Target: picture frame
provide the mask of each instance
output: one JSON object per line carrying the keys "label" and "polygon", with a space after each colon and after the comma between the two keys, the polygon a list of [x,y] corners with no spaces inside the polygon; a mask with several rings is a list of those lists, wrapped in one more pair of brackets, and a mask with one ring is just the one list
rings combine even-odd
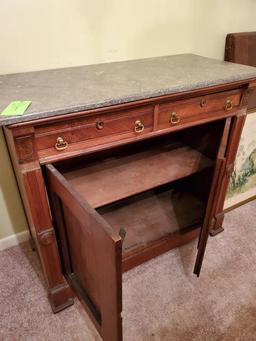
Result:
{"label": "picture frame", "polygon": [[224,210],[228,211],[252,200],[256,199],[256,111],[255,109],[249,113],[248,113],[242,134],[236,158],[234,170],[231,176],[228,188],[225,202],[224,206]]}

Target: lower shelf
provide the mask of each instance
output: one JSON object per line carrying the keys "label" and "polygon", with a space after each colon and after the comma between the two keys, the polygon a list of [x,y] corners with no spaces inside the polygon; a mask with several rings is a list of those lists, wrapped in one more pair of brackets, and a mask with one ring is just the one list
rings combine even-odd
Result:
{"label": "lower shelf", "polygon": [[179,234],[184,235],[187,230],[195,226],[199,226],[202,222],[204,211],[204,206],[202,202],[192,194],[175,190],[177,189],[164,187],[148,191],[125,200],[97,209],[98,213],[119,233],[120,228],[125,228],[126,234],[123,244],[123,258],[129,257],[140,250],[150,247],[151,248],[154,243],[158,243],[165,238],[176,235],[176,239]]}
{"label": "lower shelf", "polygon": [[140,247],[130,252],[126,252],[122,259],[122,272],[125,272],[141,264],[174,248],[182,246],[199,237],[200,232],[201,224],[186,229],[182,231],[179,231],[169,234],[162,238],[157,240],[150,243],[144,247]]}

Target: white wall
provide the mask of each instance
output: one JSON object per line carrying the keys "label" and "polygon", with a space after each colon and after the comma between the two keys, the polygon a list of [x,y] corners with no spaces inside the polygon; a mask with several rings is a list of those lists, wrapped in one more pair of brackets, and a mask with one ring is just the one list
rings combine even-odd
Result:
{"label": "white wall", "polygon": [[0,14],[0,28],[1,53],[0,74],[60,67],[65,66],[89,64],[115,60],[130,59],[191,51],[193,32],[191,32],[194,4],[191,0],[106,0],[43,0],[2,0]]}
{"label": "white wall", "polygon": [[[146,0],[110,0],[106,1],[93,0],[43,0],[2,0],[0,10],[0,74],[28,71],[112,61],[190,52],[223,59],[225,35],[229,32],[236,31],[256,30],[255,16],[256,10],[256,0],[250,0]],[[0,239],[27,228],[12,170],[4,143],[2,134],[0,132]]]}
{"label": "white wall", "polygon": [[199,54],[209,57],[220,59],[224,59],[224,48],[225,38],[227,33],[237,32],[256,31],[256,0],[195,0],[195,4],[194,11],[195,15],[194,34],[194,43],[193,52]]}
{"label": "white wall", "polygon": [[[190,29],[193,21],[193,3],[189,0],[160,0],[156,1],[116,0],[101,1],[81,0],[41,0],[2,0],[0,12],[0,40],[1,44],[0,61],[0,74],[96,63],[107,61],[137,58],[185,52],[190,52],[192,48],[192,33]],[[24,229],[26,225],[17,190],[14,185],[14,177],[7,157],[2,135],[0,135],[0,194],[0,239]]]}
{"label": "white wall", "polygon": [[0,129],[0,240],[5,237],[22,231],[27,228],[26,221],[23,211],[23,207],[19,197],[19,193],[17,188],[16,183],[8,153],[5,143],[3,135]]}

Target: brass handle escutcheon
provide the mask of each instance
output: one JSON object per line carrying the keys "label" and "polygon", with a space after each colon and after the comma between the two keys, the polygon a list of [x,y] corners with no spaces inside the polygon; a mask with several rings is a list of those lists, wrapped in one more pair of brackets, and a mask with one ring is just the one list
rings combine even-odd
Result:
{"label": "brass handle escutcheon", "polygon": [[98,130],[102,130],[104,127],[104,122],[102,121],[97,121],[96,123],[96,127]]}
{"label": "brass handle escutcheon", "polygon": [[143,123],[139,120],[136,120],[135,123],[134,131],[137,133],[139,133],[143,132],[145,127],[144,127]]}
{"label": "brass handle escutcheon", "polygon": [[57,137],[56,143],[55,145],[55,149],[59,151],[65,150],[68,146],[67,140],[66,142],[62,137]]}
{"label": "brass handle escutcheon", "polygon": [[180,121],[180,117],[178,116],[176,112],[172,112],[171,115],[170,123],[173,124],[178,124]]}
{"label": "brass handle escutcheon", "polygon": [[200,104],[200,106],[203,107],[201,108],[206,107],[207,103],[206,99],[201,99]]}
{"label": "brass handle escutcheon", "polygon": [[232,100],[228,99],[226,102],[225,109],[227,111],[229,111],[233,109],[233,105]]}

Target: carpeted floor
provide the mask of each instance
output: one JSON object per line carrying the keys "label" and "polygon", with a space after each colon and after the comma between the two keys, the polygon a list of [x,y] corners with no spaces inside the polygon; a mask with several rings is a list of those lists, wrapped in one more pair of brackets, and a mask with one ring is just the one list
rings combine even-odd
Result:
{"label": "carpeted floor", "polygon": [[[210,240],[200,279],[191,273],[195,259],[196,243],[191,243],[181,248],[173,250],[124,274],[123,279],[123,319],[124,341],[184,341],[188,340],[217,341],[237,340],[252,341],[256,339],[256,200],[227,214],[225,220],[225,232]],[[36,254],[31,251],[28,243],[0,252],[0,340],[68,341],[73,340],[93,341],[99,339],[91,323],[79,302],[75,300],[75,305],[55,315],[52,312],[47,300],[44,283]]]}

